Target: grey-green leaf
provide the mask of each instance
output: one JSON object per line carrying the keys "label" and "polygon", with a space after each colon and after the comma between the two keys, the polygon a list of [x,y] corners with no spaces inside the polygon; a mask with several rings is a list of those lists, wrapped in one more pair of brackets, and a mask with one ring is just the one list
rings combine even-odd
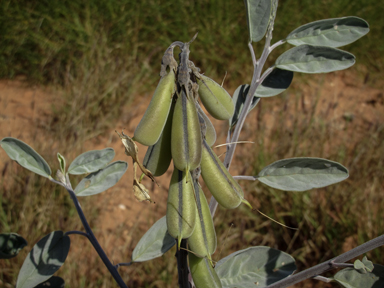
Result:
{"label": "grey-green leaf", "polygon": [[21,249],[27,245],[27,241],[22,237],[19,235],[15,233],[3,233],[1,234],[0,235],[0,259],[8,259],[17,256]]}
{"label": "grey-green leaf", "polygon": [[102,192],[108,189],[116,184],[120,179],[126,171],[128,167],[128,163],[124,161],[117,161],[110,164],[106,167],[96,172],[94,172],[86,176],[77,186],[74,191],[77,196],[88,196],[97,194]]}
{"label": "grey-green leaf", "polygon": [[142,262],[154,259],[161,256],[174,246],[176,242],[174,238],[168,234],[167,230],[166,217],[164,216],[155,223],[144,235],[140,240],[133,251],[132,258],[132,262]]}
{"label": "grey-green leaf", "polygon": [[289,50],[279,56],[275,63],[276,67],[285,70],[306,73],[324,73],[341,70],[351,67],[355,62],[355,56],[345,51],[335,48],[322,46],[300,45]]}
{"label": "grey-green leaf", "polygon": [[362,261],[358,260],[360,259],[355,260],[354,265],[354,269],[361,273],[363,273],[372,272],[372,271],[374,267],[372,262],[368,260],[366,256],[365,255]]}
{"label": "grey-green leaf", "polygon": [[114,158],[115,154],[114,150],[111,148],[106,148],[102,150],[96,150],[88,151],[82,154],[75,158],[75,159],[71,164],[68,169],[69,174],[77,175],[91,173],[96,171],[104,167]]}
{"label": "grey-green leaf", "polygon": [[[233,101],[235,106],[235,110],[233,115],[229,120],[229,124],[231,128],[233,128],[237,122],[244,105],[246,98],[247,95],[249,91],[250,86],[247,84],[243,84],[238,87],[235,91],[232,98]],[[260,100],[260,98],[255,96],[252,100],[252,102],[251,106],[249,110],[250,111],[255,107]]]}
{"label": "grey-green leaf", "polygon": [[52,277],[36,286],[33,288],[64,288],[65,286],[65,281],[60,277],[56,276],[52,276]]}
{"label": "grey-green leaf", "polygon": [[269,24],[271,12],[272,5],[271,0],[244,0],[246,8],[247,21],[248,27],[249,32],[250,42],[257,42],[261,40],[264,36],[267,30]]}
{"label": "grey-green leaf", "polygon": [[256,90],[255,96],[262,98],[263,97],[270,97],[275,96],[281,93],[287,89],[290,85],[292,81],[294,75],[295,74],[291,71],[284,70],[277,68],[270,73],[258,87]]}
{"label": "grey-green leaf", "polygon": [[363,274],[359,272],[353,268],[347,268],[340,271],[335,274],[334,279],[336,281],[344,287],[349,288],[362,288],[360,287],[369,288],[384,287],[384,266],[376,264],[374,264],[374,268],[372,272],[365,273]]}
{"label": "grey-green leaf", "polygon": [[64,156],[63,156],[59,153],[57,153],[57,157],[60,165],[60,169],[63,175],[65,175],[66,164],[66,160],[65,160]]}
{"label": "grey-green leaf", "polygon": [[295,261],[293,257],[286,253],[269,247],[259,246],[257,247],[252,247],[242,250],[233,253],[217,262],[215,269],[222,283],[223,287],[240,288],[261,288],[283,279],[293,274],[296,269]]}
{"label": "grey-green leaf", "polygon": [[70,238],[64,235],[62,231],[54,231],[43,238],[36,243],[31,251],[26,258],[20,270],[17,280],[17,288],[27,288],[34,287],[50,278],[63,264],[67,256],[70,246]]}
{"label": "grey-green leaf", "polygon": [[348,169],[336,162],[320,158],[313,158],[301,157],[299,158],[294,158],[279,160],[269,165],[260,171],[256,178],[261,182],[271,187],[282,190],[289,191],[305,191],[310,189],[323,187],[345,180],[349,175]]}
{"label": "grey-green leaf", "polygon": [[351,43],[366,35],[369,31],[369,24],[364,20],[360,18],[352,16],[339,18],[328,19],[312,22],[299,27],[289,34],[286,39],[288,43],[296,46],[305,44],[334,47],[340,47]]}
{"label": "grey-green leaf", "polygon": [[363,265],[364,263],[365,268],[368,272],[372,272],[372,271],[374,268],[373,262],[368,260],[368,259],[365,255],[362,260]]}
{"label": "grey-green leaf", "polygon": [[45,160],[32,148],[28,145],[22,141],[15,138],[10,137],[6,137],[0,141],[0,145],[5,151],[10,158],[25,168],[35,173],[48,178],[51,174],[51,170],[49,166]]}
{"label": "grey-green leaf", "polygon": [[[290,85],[292,81],[294,73],[290,71],[275,68],[264,80],[258,87],[255,94],[249,111],[255,108],[261,98],[275,96],[281,93],[287,89]],[[250,86],[247,84],[243,84],[238,87],[235,91],[233,95],[232,99],[235,105],[235,110],[233,116],[229,120],[229,124],[232,129],[237,122],[240,114],[244,105]]]}

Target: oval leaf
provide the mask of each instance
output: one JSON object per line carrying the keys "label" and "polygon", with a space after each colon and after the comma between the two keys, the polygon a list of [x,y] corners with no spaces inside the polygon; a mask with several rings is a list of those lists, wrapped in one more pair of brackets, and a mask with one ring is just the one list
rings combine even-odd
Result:
{"label": "oval leaf", "polygon": [[247,19],[248,28],[249,32],[250,42],[257,42],[261,40],[264,36],[267,30],[270,19],[272,6],[271,0],[245,0]]}
{"label": "oval leaf", "polygon": [[5,151],[10,158],[25,168],[35,173],[48,178],[51,174],[51,170],[49,166],[45,160],[32,148],[28,145],[22,141],[15,138],[10,137],[6,137],[0,141],[0,145]]}
{"label": "oval leaf", "polygon": [[366,21],[358,17],[350,16],[351,17],[346,17],[322,20],[309,23],[299,27],[290,33],[286,39],[288,43],[296,46],[305,44],[334,47],[340,47],[351,43],[357,40],[369,32],[369,26]]}
{"label": "oval leaf", "polygon": [[24,262],[19,273],[17,281],[17,287],[20,288],[34,287],[50,278],[63,264],[67,256],[70,246],[70,238],[64,235],[62,231],[54,231],[43,238],[36,243]]}
{"label": "oval leaf", "polygon": [[[233,95],[232,99],[235,105],[235,110],[233,116],[229,119],[229,123],[231,128],[234,127],[238,120],[240,114],[243,108],[250,86],[247,84],[243,84],[238,87],[235,91]],[[257,104],[260,100],[260,98],[256,97],[252,98],[252,103],[249,111],[251,111]]]}
{"label": "oval leaf", "polygon": [[35,288],[64,288],[65,286],[65,282],[61,277],[55,276],[53,276],[46,281],[34,287]]}
{"label": "oval leaf", "polygon": [[267,76],[259,86],[256,91],[255,96],[260,97],[270,97],[275,96],[281,93],[287,89],[290,85],[292,81],[294,73],[291,71],[284,70],[277,68],[276,68]]}
{"label": "oval leaf", "polygon": [[115,185],[126,171],[128,167],[128,163],[123,161],[117,161],[112,163],[103,169],[96,172],[90,174],[83,179],[77,186],[74,191],[77,196],[88,196],[97,194],[102,192],[106,190]]}
{"label": "oval leaf", "polygon": [[8,259],[17,256],[21,249],[27,245],[27,241],[24,238],[19,235],[15,233],[2,233],[4,234],[0,234],[0,259]]}
{"label": "oval leaf", "polygon": [[174,246],[176,242],[174,238],[168,234],[167,230],[166,217],[164,216],[155,223],[143,236],[138,243],[133,251],[132,258],[132,262],[142,262],[154,259],[161,256]]}
{"label": "oval leaf", "polygon": [[242,250],[233,253],[217,262],[215,269],[222,283],[223,287],[228,287],[247,288],[256,287],[261,288],[283,279],[293,274],[296,269],[295,261],[293,257],[286,253],[269,247],[260,246],[258,247],[252,247]]}
{"label": "oval leaf", "polygon": [[68,169],[68,173],[75,175],[91,173],[97,171],[106,166],[114,158],[115,154],[114,150],[111,148],[106,148],[102,150],[94,150],[86,152],[82,154],[75,158]]}
{"label": "oval leaf", "polygon": [[275,162],[262,169],[256,178],[261,182],[271,187],[282,190],[289,191],[305,191],[310,189],[323,187],[345,180],[349,176],[347,168],[336,162],[320,158],[308,158],[304,157],[302,158],[293,158],[281,160]]}
{"label": "oval leaf", "polygon": [[374,268],[372,272],[365,273],[363,274],[359,272],[353,268],[347,268],[340,271],[335,274],[334,279],[336,281],[344,287],[349,288],[362,288],[360,287],[369,288],[384,287],[384,266],[376,264],[374,264]]}
{"label": "oval leaf", "polygon": [[355,56],[345,51],[330,47],[320,46],[302,45],[293,48],[287,51],[278,57],[275,64],[277,68],[296,72],[311,73],[325,73],[345,69],[351,67],[355,62]]}

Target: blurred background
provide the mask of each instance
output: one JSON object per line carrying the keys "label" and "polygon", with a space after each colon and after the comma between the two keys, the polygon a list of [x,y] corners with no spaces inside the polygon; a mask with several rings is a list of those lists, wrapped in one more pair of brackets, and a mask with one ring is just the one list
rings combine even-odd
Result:
{"label": "blurred background", "polygon": [[[226,74],[224,86],[231,95],[238,86],[250,82],[252,75],[244,3],[238,0],[163,1],[157,0],[62,1],[34,0],[2,0],[0,6],[0,137],[16,137],[28,143],[46,159],[54,171],[59,168],[56,156],[58,151],[65,156],[68,164],[78,155],[85,151],[113,147],[116,152],[115,160],[129,161],[129,170],[116,186],[101,194],[79,199],[97,237],[113,263],[129,262],[133,248],[148,228],[165,213],[167,192],[171,171],[159,178],[160,188],[144,180],[155,203],[140,203],[132,196],[132,161],[125,156],[122,144],[114,131],[124,129],[131,136],[158,83],[162,54],[173,41],[188,42],[197,31],[198,36],[191,46],[190,58],[203,73],[220,83]],[[342,183],[302,193],[279,191],[255,182],[241,181],[246,197],[254,207],[276,220],[299,230],[287,229],[242,206],[234,210],[218,209],[215,218],[219,247],[213,257],[216,261],[237,250],[259,245],[269,246],[289,253],[296,259],[299,270],[305,269],[335,256],[384,233],[384,220],[382,208],[384,204],[384,81],[383,2],[370,0],[309,1],[281,0],[278,8],[272,43],[284,38],[298,26],[317,20],[347,16],[357,16],[369,21],[371,32],[356,42],[341,48],[355,54],[357,64],[347,70],[326,74],[296,74],[290,88],[276,97],[263,99],[251,113],[240,138],[255,143],[239,145],[231,169],[233,175],[255,175],[265,166],[277,160],[292,157],[320,157],[339,162],[349,169],[350,177]],[[69,197],[63,189],[17,165],[0,149],[0,232],[17,232],[30,243],[16,258],[0,261],[0,287],[14,287],[18,272],[27,254],[39,239],[54,230],[82,230],[81,224]],[[72,246],[66,262],[57,274],[65,279],[67,287],[116,287],[115,283],[88,242],[79,235],[71,235]],[[119,268],[129,287],[177,287],[177,268],[173,249],[164,256],[152,261]],[[224,143],[228,122],[214,121],[218,136],[217,144]],[[333,287],[337,285],[308,280],[294,287]],[[274,50],[267,63],[267,68],[283,52],[291,47],[288,43]],[[381,248],[368,253],[368,259],[384,265]],[[264,42],[254,44],[257,58],[261,53]],[[146,148],[139,145],[140,157],[144,156]],[[216,154],[224,153],[226,148],[217,148]],[[74,177],[74,185],[82,179]]]}

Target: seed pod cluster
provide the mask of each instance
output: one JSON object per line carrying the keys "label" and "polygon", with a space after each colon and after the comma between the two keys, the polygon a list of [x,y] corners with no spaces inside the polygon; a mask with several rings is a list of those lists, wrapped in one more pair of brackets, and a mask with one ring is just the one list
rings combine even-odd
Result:
{"label": "seed pod cluster", "polygon": [[[222,120],[228,120],[233,114],[235,108],[231,97],[224,88],[209,78],[199,73],[199,69],[189,60],[189,43],[174,42],[167,50],[162,60],[161,78],[147,110],[135,131],[134,140],[144,145],[149,146],[142,165],[149,170],[155,176],[162,176],[167,170],[173,158],[174,169],[169,186],[166,215],[168,232],[172,237],[176,238],[180,246],[181,240],[188,238],[189,258],[192,274],[197,288],[208,287],[222,287],[212,265],[212,254],[216,251],[217,239],[207,200],[198,182],[200,171],[208,188],[219,204],[226,208],[232,209],[238,207],[242,202],[249,204],[244,198],[244,194],[240,186],[233,178],[211,148],[216,140],[216,132],[211,122],[196,99],[199,98],[208,112],[215,118]],[[173,47],[178,45],[181,49],[179,66],[173,58]]]}

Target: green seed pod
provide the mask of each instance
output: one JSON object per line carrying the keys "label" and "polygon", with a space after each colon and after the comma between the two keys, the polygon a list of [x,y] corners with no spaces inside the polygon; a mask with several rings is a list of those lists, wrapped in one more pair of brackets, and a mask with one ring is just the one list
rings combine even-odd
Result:
{"label": "green seed pod", "polygon": [[167,75],[161,78],[150,103],[144,115],[135,130],[133,140],[134,140],[144,145],[149,146],[154,145],[158,140],[162,132],[169,114],[170,109],[175,88],[175,74],[172,69]]}
{"label": "green seed pod", "polygon": [[200,258],[196,256],[189,252],[188,256],[190,269],[194,283],[197,288],[221,288],[222,286],[221,282],[217,274],[212,266],[210,262],[207,258]]}
{"label": "green seed pod", "polygon": [[231,97],[225,89],[217,83],[211,79],[205,76],[200,74],[199,77],[201,78],[197,78],[197,82],[199,86],[199,92],[200,98],[204,106],[211,115],[215,118],[221,120],[227,120],[231,118],[234,112],[235,107]]}
{"label": "green seed pod", "polygon": [[200,186],[197,181],[194,181],[194,188],[196,199],[196,206],[197,210],[196,215],[196,221],[195,228],[192,235],[188,239],[189,249],[193,252],[200,257],[207,257],[211,262],[212,260],[211,255],[215,252],[217,244],[217,240],[213,221],[207,200]]}
{"label": "green seed pod", "polygon": [[196,215],[196,208],[195,199],[192,181],[187,182],[186,179],[186,173],[175,168],[173,173],[171,179],[168,195],[166,216],[168,232],[171,236],[178,239],[179,247],[181,240],[191,236],[195,227]]}
{"label": "green seed pod", "polygon": [[183,89],[181,94],[177,100],[175,106],[172,123],[171,144],[171,149],[173,161],[176,168],[182,171],[190,171],[200,166],[202,146],[202,141],[199,121],[193,97],[187,98]]}
{"label": "green seed pod", "polygon": [[144,158],[143,163],[144,167],[151,171],[153,175],[157,177],[163,175],[167,170],[170,164],[172,158],[171,151],[171,132],[173,113],[174,107],[174,103],[173,101],[171,108],[168,118],[162,133],[158,141],[153,145],[148,147],[147,151]]}
{"label": "green seed pod", "polygon": [[205,139],[210,147],[212,147],[214,144],[216,140],[216,132],[214,127],[212,123],[208,117],[204,112],[198,103],[196,101],[196,106],[198,114],[199,115],[204,119],[205,124],[206,128]]}
{"label": "green seed pod", "polygon": [[208,145],[204,140],[203,145],[201,168],[201,174],[208,188],[211,193],[215,198],[219,204],[228,209],[232,209],[237,207],[243,202],[251,207],[249,203],[244,198],[244,193],[242,189],[239,184],[235,181],[223,164],[217,156]]}

